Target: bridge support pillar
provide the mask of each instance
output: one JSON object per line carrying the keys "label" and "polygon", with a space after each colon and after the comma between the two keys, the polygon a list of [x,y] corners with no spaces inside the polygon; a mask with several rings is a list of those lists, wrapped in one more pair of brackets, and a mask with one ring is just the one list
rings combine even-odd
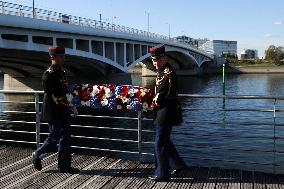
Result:
{"label": "bridge support pillar", "polygon": [[4,78],[3,89],[6,90],[42,90],[41,81],[41,77],[18,77],[20,76],[15,77],[7,74],[4,74]]}
{"label": "bridge support pillar", "polygon": [[143,77],[156,77],[157,74],[155,70],[154,72],[154,69],[150,69],[144,64],[142,64],[142,68],[141,75]]}

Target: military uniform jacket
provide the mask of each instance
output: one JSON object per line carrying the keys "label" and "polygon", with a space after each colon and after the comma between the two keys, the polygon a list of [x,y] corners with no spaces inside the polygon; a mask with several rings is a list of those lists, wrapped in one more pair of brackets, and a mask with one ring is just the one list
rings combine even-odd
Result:
{"label": "military uniform jacket", "polygon": [[172,125],[170,126],[179,125],[182,121],[182,112],[180,104],[177,98],[177,77],[175,72],[171,66],[167,63],[162,71],[159,71],[156,78],[155,95],[154,100],[153,98],[153,103],[155,107],[153,111],[154,111],[154,124],[157,125]]}
{"label": "military uniform jacket", "polygon": [[50,122],[51,121],[65,121],[69,120],[71,113],[68,102],[66,97],[67,89],[68,86],[66,78],[65,73],[59,66],[55,65],[51,65],[43,74],[42,79],[42,84],[44,92],[43,102],[42,109],[42,113],[41,120],[44,121]]}

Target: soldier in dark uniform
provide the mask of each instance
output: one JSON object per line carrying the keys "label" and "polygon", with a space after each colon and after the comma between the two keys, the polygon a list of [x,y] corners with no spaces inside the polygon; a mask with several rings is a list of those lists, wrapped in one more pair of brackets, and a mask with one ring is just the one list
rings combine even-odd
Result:
{"label": "soldier in dark uniform", "polygon": [[170,139],[170,135],[172,130],[172,126],[179,125],[182,121],[182,112],[180,104],[177,98],[177,77],[175,72],[171,65],[167,61],[167,57],[165,53],[165,45],[160,45],[150,49],[153,64],[157,70],[156,84],[155,89],[155,96],[153,100],[154,112],[154,123],[156,131],[155,138],[155,175],[149,178],[158,181],[170,180],[171,175],[175,174],[181,170],[185,165],[184,161],[180,157],[177,152],[174,145]]}
{"label": "soldier in dark uniform", "polygon": [[69,120],[70,122],[71,110],[69,104],[66,97],[67,89],[68,85],[63,67],[65,59],[65,51],[64,47],[50,47],[49,52],[51,59],[51,65],[43,74],[42,79],[42,83],[44,91],[41,119],[43,121],[48,122],[49,129],[50,133],[47,138],[44,142],[42,146],[37,149],[33,154],[33,163],[35,168],[39,171],[42,169],[41,160],[42,156],[53,148],[58,144],[58,170],[61,172],[76,173],[80,170],[71,167],[71,146],[70,139],[71,141],[70,125]]}

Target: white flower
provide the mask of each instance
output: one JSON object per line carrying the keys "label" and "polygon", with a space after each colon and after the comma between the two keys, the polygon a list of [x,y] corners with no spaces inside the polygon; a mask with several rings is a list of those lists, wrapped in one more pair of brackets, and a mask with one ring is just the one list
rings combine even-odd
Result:
{"label": "white flower", "polygon": [[121,105],[117,105],[117,109],[122,109],[122,106]]}
{"label": "white flower", "polygon": [[109,88],[106,88],[105,91],[105,97],[108,98],[112,96],[113,94]]}
{"label": "white flower", "polygon": [[126,106],[127,109],[131,109],[131,106],[129,105]]}
{"label": "white flower", "polygon": [[90,102],[89,101],[83,102],[85,101],[81,101],[81,105],[84,106],[90,106]]}
{"label": "white flower", "polygon": [[130,103],[130,99],[125,97],[123,97],[122,100],[123,103],[129,104]]}
{"label": "white flower", "polygon": [[132,98],[135,94],[135,89],[131,88],[128,92],[128,93]]}
{"label": "white flower", "polygon": [[148,109],[148,107],[149,107],[147,102],[143,102],[142,107],[144,111]]}
{"label": "white flower", "polygon": [[140,88],[141,96],[144,96],[146,94],[145,90],[141,89]]}
{"label": "white flower", "polygon": [[102,106],[106,106],[108,103],[108,101],[105,97],[101,102]]}
{"label": "white flower", "polygon": [[75,90],[74,93],[77,97],[79,94],[77,90]]}
{"label": "white flower", "polygon": [[90,95],[93,96],[97,95],[99,93],[99,89],[97,85],[95,85],[94,84],[93,89]]}
{"label": "white flower", "polygon": [[66,93],[66,97],[68,101],[68,102],[72,102],[73,96],[72,94],[68,93],[67,95]]}

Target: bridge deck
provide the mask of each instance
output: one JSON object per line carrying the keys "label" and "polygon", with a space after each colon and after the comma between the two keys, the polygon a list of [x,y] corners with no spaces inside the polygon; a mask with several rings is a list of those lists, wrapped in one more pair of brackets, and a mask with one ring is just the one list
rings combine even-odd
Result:
{"label": "bridge deck", "polygon": [[57,162],[56,159],[56,154],[49,154],[42,162],[44,167],[41,172],[35,171],[32,165],[31,154],[33,150],[30,148],[23,148],[0,145],[0,189],[9,188],[69,188],[114,188],[118,189],[123,188],[127,188],[131,189],[138,188],[143,188],[147,189],[152,188],[204,188],[208,189],[212,188],[243,188],[247,189],[252,188],[284,188],[284,176],[236,170],[213,168],[189,167],[185,170],[177,177],[173,178],[170,182],[154,182],[147,177],[152,173],[154,165],[150,164],[113,158],[106,156],[95,156],[79,154],[73,155],[73,165],[81,170],[79,174],[72,175],[67,173],[60,173],[56,171]]}

